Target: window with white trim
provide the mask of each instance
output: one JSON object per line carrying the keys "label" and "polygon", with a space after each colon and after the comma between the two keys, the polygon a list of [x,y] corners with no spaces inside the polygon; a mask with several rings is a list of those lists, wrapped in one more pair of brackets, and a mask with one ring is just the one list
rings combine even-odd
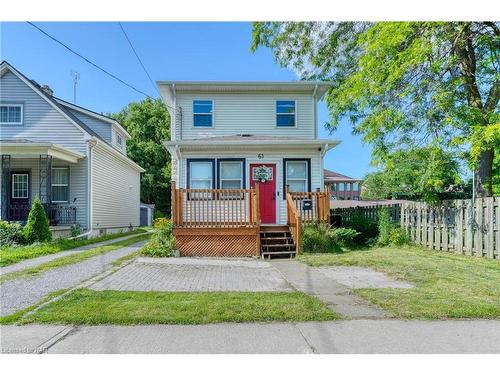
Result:
{"label": "window with white trim", "polygon": [[116,142],[117,146],[121,149],[123,148],[123,137],[117,133],[116,134]]}
{"label": "window with white trim", "polygon": [[193,126],[198,127],[213,127],[213,100],[193,100]]}
{"label": "window with white trim", "polygon": [[23,104],[8,104],[2,103],[0,106],[0,124],[19,125],[23,124]]}
{"label": "window with white trim", "polygon": [[276,127],[294,127],[296,124],[296,102],[293,100],[277,100],[276,103]]}
{"label": "window with white trim", "polygon": [[308,192],[308,161],[286,161],[286,184],[291,192]]}
{"label": "window with white trim", "polygon": [[29,182],[29,175],[27,174],[12,174],[12,198],[19,199],[29,198],[28,194],[29,190],[28,186]]}
{"label": "window with white trim", "polygon": [[213,163],[209,161],[198,161],[200,162],[191,161],[189,164],[189,173],[190,179],[189,184],[189,188],[194,189],[211,189],[213,186]]}
{"label": "window with white trim", "polygon": [[220,161],[219,183],[220,189],[243,189],[243,162],[239,161]]}
{"label": "window with white trim", "polygon": [[69,202],[69,168],[65,167],[60,168],[53,168],[52,171],[52,184],[51,182],[52,195],[51,199],[53,203],[65,203]]}

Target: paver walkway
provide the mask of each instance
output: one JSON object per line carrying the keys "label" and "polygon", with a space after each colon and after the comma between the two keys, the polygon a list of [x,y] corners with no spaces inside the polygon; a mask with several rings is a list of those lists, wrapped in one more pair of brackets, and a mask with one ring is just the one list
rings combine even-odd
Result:
{"label": "paver walkway", "polygon": [[16,279],[0,284],[0,316],[8,315],[16,311],[27,307],[35,303],[48,294],[61,289],[71,288],[88,279],[91,277],[103,272],[110,267],[112,262],[117,259],[136,251],[146,243],[146,241],[141,241],[127,247],[125,247],[100,255],[98,255],[78,263],[63,266],[49,270],[37,276]]}
{"label": "paver walkway", "polygon": [[0,267],[0,275],[4,275],[9,273],[18,271],[37,266],[62,257],[67,256],[73,255],[81,252],[89,250],[93,248],[107,245],[111,244],[145,234],[143,233],[139,233],[128,236],[125,236],[104,241],[92,244],[79,247],[74,249],[66,250],[56,253],[25,260],[8,266]]}
{"label": "paver walkway", "polygon": [[382,318],[386,316],[384,311],[351,294],[351,289],[326,276],[319,270],[297,261],[293,260],[275,260],[270,263],[282,273],[286,280],[296,289],[315,296],[325,303],[331,310],[345,317],[352,318]]}
{"label": "paver walkway", "polygon": [[153,325],[131,326],[83,326],[79,327],[48,325],[2,326],[0,344],[2,353],[37,353],[41,352],[56,353],[263,353],[267,354],[282,353],[438,353],[500,353],[500,321],[478,320],[434,321],[368,320],[292,323],[230,323],[203,325]]}
{"label": "paver walkway", "polygon": [[278,271],[267,262],[258,260],[253,260],[197,258],[138,258],[133,262],[93,284],[90,288],[98,290],[162,291],[250,291],[254,292],[271,291],[294,291]]}

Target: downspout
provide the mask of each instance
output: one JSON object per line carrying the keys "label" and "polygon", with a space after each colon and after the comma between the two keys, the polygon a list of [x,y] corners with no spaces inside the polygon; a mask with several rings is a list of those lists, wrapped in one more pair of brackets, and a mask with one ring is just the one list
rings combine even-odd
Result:
{"label": "downspout", "polygon": [[318,84],[316,84],[314,89],[313,96],[313,117],[314,135],[314,139],[317,139],[318,135],[317,132],[317,100],[316,93],[317,95]]}
{"label": "downspout", "polygon": [[91,138],[86,140],[87,154],[87,204],[88,212],[87,217],[88,221],[87,228],[87,232],[81,234],[74,237],[68,239],[76,239],[89,236],[92,232],[92,218],[93,220],[92,214],[93,210],[92,191],[93,160],[92,155],[92,149],[97,143],[96,139]]}

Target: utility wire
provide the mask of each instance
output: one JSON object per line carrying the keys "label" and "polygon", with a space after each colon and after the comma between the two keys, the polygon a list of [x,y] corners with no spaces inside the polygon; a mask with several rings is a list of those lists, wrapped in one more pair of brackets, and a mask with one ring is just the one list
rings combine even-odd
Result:
{"label": "utility wire", "polygon": [[138,54],[134,47],[125,30],[120,21],[118,23],[126,39],[137,59],[148,78],[152,85],[154,87],[158,94],[161,99],[162,96],[157,87],[157,86],[152,79],[141,59]]}
{"label": "utility wire", "polygon": [[31,22],[27,21],[27,23],[38,30],[45,35],[71,52],[84,60],[88,63],[95,67],[114,79],[127,86],[137,92],[147,97],[147,98],[154,99],[151,96],[128,83],[106,70],[74,50],[65,44],[49,34],[39,27]]}

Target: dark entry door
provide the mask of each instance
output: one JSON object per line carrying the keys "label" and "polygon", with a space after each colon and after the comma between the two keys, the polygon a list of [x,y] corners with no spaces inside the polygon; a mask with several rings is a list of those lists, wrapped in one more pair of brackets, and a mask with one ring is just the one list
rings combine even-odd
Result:
{"label": "dark entry door", "polygon": [[28,216],[30,205],[29,207],[30,197],[30,175],[29,171],[12,171],[10,178],[10,194],[9,217],[9,221],[26,221]]}

